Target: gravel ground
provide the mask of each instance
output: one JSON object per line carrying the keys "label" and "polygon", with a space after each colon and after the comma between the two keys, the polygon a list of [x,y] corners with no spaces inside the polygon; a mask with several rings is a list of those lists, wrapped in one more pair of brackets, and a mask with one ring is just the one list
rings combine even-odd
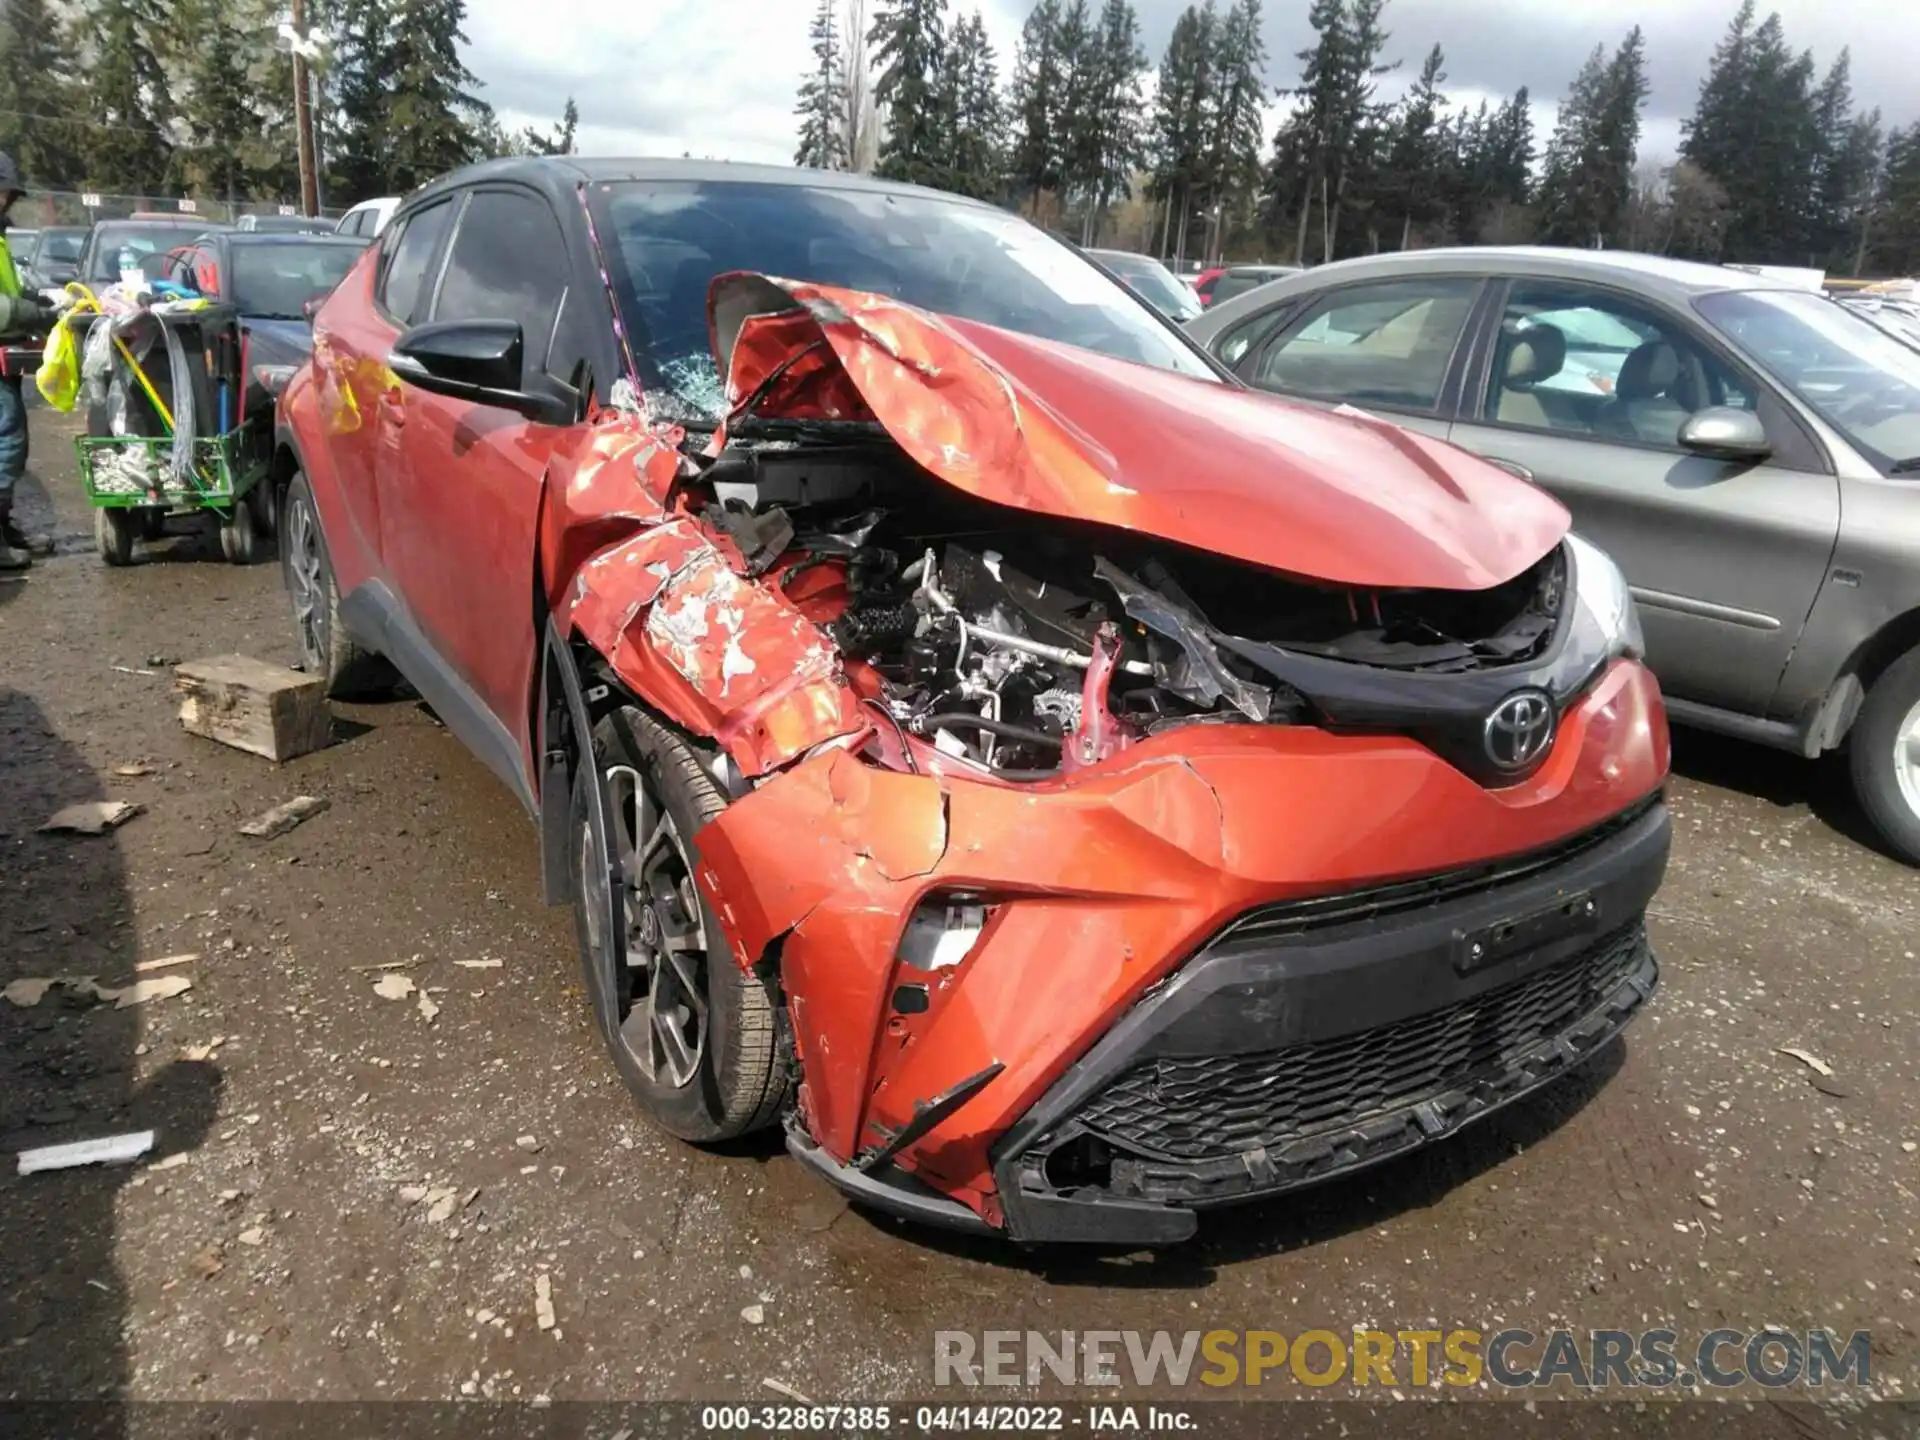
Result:
{"label": "gravel ground", "polygon": [[[189,992],[118,1010],[56,989],[30,1009],[0,1003],[0,1150],[149,1127],[178,1164],[0,1178],[0,1398],[273,1399],[773,1398],[768,1378],[820,1400],[927,1397],[935,1330],[1522,1327],[1871,1329],[1876,1393],[1914,1393],[1920,1264],[1920,1078],[1913,1059],[1920,879],[1872,849],[1833,769],[1683,735],[1673,793],[1678,848],[1653,924],[1665,979],[1656,1007],[1588,1071],[1440,1148],[1290,1201],[1210,1217],[1195,1243],[1158,1256],[1033,1253],[914,1232],[850,1209],[767,1142],[706,1154],[660,1137],[628,1103],[587,1024],[568,912],[541,906],[533,831],[515,803],[417,703],[346,707],[335,747],[280,768],[181,733],[163,661],[236,651],[288,662],[292,632],[274,566],[238,570],[185,530],[117,573],[95,559],[60,417],[39,410],[23,517],[60,535],[62,553],[0,589],[0,980],[73,974],[121,987],[141,962],[192,951]],[[36,833],[61,805],[109,797],[141,805],[137,818],[99,839]],[[279,840],[248,840],[236,824],[299,793],[331,807]],[[395,961],[433,1004],[381,997],[372,967]],[[1789,1045],[1825,1061],[1830,1078],[1780,1051]],[[535,1319],[544,1288],[555,1324]]]}

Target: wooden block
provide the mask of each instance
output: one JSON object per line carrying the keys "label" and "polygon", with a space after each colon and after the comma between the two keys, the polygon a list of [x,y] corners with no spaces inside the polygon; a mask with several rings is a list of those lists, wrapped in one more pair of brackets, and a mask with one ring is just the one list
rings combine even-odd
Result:
{"label": "wooden block", "polygon": [[325,747],[331,741],[331,718],[322,680],[245,656],[229,655],[183,663],[174,668],[175,688],[182,698],[180,717],[183,727],[189,732],[280,763]]}

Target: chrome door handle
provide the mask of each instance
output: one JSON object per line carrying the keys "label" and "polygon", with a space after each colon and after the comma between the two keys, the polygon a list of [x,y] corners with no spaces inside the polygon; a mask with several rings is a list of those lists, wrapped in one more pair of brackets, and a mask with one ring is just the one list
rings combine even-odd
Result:
{"label": "chrome door handle", "polygon": [[1528,467],[1518,462],[1495,456],[1483,456],[1488,463],[1492,464],[1529,483],[1534,482],[1534,474]]}

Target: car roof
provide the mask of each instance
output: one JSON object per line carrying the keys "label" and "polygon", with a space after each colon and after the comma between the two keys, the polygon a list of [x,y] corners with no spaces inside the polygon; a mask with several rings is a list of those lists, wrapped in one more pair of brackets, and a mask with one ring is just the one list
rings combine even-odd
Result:
{"label": "car roof", "polygon": [[1281,278],[1215,305],[1186,328],[1205,345],[1232,324],[1288,297],[1313,294],[1340,284],[1435,275],[1560,279],[1613,285],[1684,306],[1698,295],[1731,291],[1804,291],[1804,287],[1789,280],[1736,269],[1631,252],[1535,246],[1442,247],[1389,253],[1327,263]]}
{"label": "car roof", "polygon": [[219,237],[231,246],[254,248],[267,248],[319,245],[365,249],[364,243],[358,239],[323,231],[310,232],[262,231],[219,231]]}
{"label": "car roof", "polygon": [[984,210],[996,210],[987,203],[935,189],[842,172],[707,160],[652,158],[584,158],[576,156],[506,157],[463,167],[439,178],[404,198],[406,205],[415,206],[436,195],[484,181],[520,181],[547,192],[553,199],[584,184],[678,182],[783,185],[869,194],[911,195]]}
{"label": "car roof", "polygon": [[1737,269],[1634,252],[1537,246],[1495,246],[1491,247],[1449,247],[1372,256],[1315,267],[1310,273],[1316,280],[1402,273],[1511,274],[1626,281],[1638,288],[1657,290],[1676,298],[1728,290],[1789,290],[1805,288],[1796,282]]}

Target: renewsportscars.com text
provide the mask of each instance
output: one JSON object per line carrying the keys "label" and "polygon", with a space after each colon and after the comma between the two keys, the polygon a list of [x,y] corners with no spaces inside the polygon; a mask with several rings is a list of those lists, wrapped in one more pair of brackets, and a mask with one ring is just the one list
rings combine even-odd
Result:
{"label": "renewsportscars.com text", "polygon": [[1119,1385],[1229,1388],[1359,1386],[1550,1387],[1561,1383],[1580,1389],[1728,1389],[1749,1384],[1770,1388],[1871,1384],[1871,1333],[1712,1330],[1688,1341],[1674,1330],[1395,1330],[1355,1328],[1349,1334],[1320,1329],[1291,1334],[1265,1330],[1155,1331],[941,1331],[934,1336],[934,1379],[937,1386]]}

